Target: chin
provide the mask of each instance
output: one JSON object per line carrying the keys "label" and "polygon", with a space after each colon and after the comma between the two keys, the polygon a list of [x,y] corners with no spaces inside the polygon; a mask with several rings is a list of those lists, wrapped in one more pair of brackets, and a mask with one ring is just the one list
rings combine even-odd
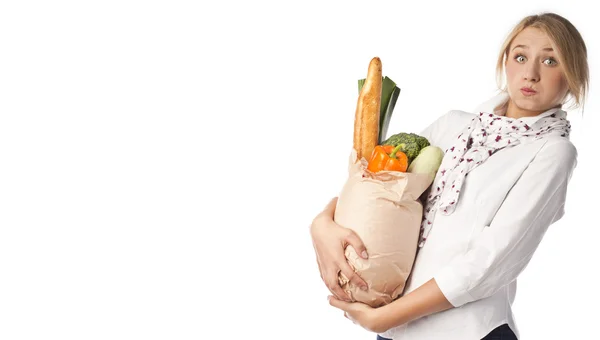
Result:
{"label": "chin", "polygon": [[522,96],[519,92],[516,99],[513,99],[514,104],[520,109],[530,111],[542,111],[544,106],[539,104],[538,100],[536,100],[530,97],[526,98],[520,98],[519,96],[523,97]]}
{"label": "chin", "polygon": [[515,103],[516,106],[520,109],[530,111],[540,111],[540,105],[538,105],[529,101],[516,100]]}

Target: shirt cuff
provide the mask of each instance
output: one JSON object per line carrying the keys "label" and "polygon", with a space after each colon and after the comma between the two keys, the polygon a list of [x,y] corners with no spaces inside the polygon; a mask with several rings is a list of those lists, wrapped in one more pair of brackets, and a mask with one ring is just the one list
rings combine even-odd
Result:
{"label": "shirt cuff", "polygon": [[455,308],[475,300],[470,294],[466,288],[467,284],[466,279],[459,276],[453,266],[447,266],[434,276],[435,281],[443,294],[446,298]]}

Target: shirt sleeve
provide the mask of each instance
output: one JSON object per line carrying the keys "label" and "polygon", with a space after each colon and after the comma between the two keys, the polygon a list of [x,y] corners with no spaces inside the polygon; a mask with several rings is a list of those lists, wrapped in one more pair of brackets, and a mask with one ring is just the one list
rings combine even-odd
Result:
{"label": "shirt sleeve", "polygon": [[538,153],[506,196],[490,225],[485,227],[464,253],[452,259],[434,278],[443,294],[454,307],[491,296],[501,288],[515,280],[528,264],[549,226],[563,216],[568,184],[577,162],[577,149],[567,139],[557,143],[547,142]]}

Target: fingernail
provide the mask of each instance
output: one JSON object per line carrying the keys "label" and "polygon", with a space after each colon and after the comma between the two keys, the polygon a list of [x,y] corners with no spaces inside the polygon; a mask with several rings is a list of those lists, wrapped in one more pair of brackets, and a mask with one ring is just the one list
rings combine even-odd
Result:
{"label": "fingernail", "polygon": [[367,291],[368,289],[369,288],[365,285],[360,287],[363,291]]}
{"label": "fingernail", "polygon": [[362,257],[366,259],[368,258],[367,252],[365,251],[362,252]]}

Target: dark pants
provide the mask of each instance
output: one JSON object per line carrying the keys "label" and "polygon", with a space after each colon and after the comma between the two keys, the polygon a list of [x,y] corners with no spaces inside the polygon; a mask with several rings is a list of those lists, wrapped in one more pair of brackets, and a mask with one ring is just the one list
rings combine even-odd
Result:
{"label": "dark pants", "polygon": [[[503,324],[492,331],[482,339],[480,340],[517,340],[516,335],[515,335],[507,324]],[[377,340],[390,340],[392,339],[385,338],[378,335],[377,336]]]}
{"label": "dark pants", "polygon": [[504,324],[496,328],[482,339],[483,340],[517,340],[516,336],[507,324]]}

